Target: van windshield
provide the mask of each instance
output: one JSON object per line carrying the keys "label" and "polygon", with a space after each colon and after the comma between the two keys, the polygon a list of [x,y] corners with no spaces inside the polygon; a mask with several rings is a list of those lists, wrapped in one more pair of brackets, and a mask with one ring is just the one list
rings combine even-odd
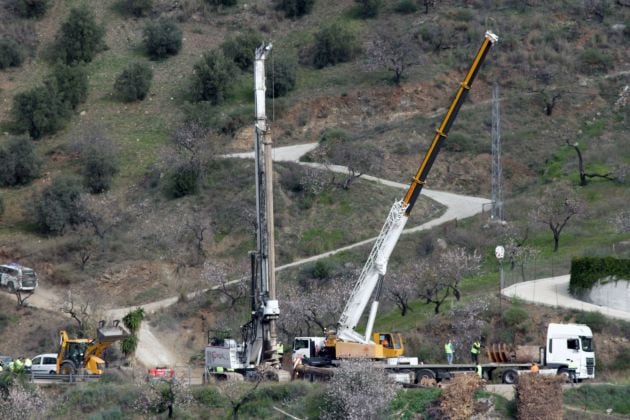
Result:
{"label": "van windshield", "polygon": [[580,338],[582,350],[588,352],[592,352],[593,350],[593,344],[592,337],[587,337],[581,336]]}
{"label": "van windshield", "polygon": [[301,339],[296,339],[294,342],[294,350],[297,350],[305,348],[308,349],[309,347],[309,340]]}

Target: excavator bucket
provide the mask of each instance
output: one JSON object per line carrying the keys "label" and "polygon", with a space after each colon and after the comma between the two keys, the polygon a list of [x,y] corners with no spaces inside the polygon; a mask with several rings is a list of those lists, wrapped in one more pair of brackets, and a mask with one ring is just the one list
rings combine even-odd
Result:
{"label": "excavator bucket", "polygon": [[114,342],[124,338],[129,335],[125,329],[119,325],[119,321],[115,320],[111,325],[107,326],[104,321],[99,321],[99,326],[97,330],[97,340],[101,342]]}

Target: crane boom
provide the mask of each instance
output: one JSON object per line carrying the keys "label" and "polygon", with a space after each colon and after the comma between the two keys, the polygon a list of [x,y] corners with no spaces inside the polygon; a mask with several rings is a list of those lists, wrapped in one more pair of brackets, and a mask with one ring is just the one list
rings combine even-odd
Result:
{"label": "crane boom", "polygon": [[[365,264],[339,320],[336,333],[337,338],[341,340],[362,343],[368,343],[370,339],[378,307],[383,278],[387,270],[387,265],[392,252],[398,241],[415,203],[425,183],[429,172],[453,123],[492,44],[498,41],[498,37],[491,31],[487,31],[483,42],[467,74],[456,93],[424,157],[416,174],[413,178],[405,197],[401,200],[395,202]],[[365,335],[356,332],[355,328],[364,312],[372,294],[375,294],[368,318]]]}

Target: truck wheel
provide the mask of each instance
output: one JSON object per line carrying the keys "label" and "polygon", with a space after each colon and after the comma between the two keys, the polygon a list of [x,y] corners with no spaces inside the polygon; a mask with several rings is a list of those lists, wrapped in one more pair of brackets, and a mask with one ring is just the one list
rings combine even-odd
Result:
{"label": "truck wheel", "polygon": [[518,373],[516,370],[512,369],[508,369],[503,372],[502,377],[502,382],[505,384],[514,384],[518,382]]}
{"label": "truck wheel", "polygon": [[68,360],[61,363],[60,368],[60,374],[65,375],[72,375],[76,374],[76,368],[73,362]]}
{"label": "truck wheel", "polygon": [[417,384],[421,382],[423,378],[428,379],[435,379],[436,375],[435,374],[432,370],[428,369],[419,369],[416,374],[415,383]]}
{"label": "truck wheel", "polygon": [[567,368],[559,368],[557,374],[558,376],[562,376],[564,377],[564,381],[568,383],[571,379],[569,371]]}

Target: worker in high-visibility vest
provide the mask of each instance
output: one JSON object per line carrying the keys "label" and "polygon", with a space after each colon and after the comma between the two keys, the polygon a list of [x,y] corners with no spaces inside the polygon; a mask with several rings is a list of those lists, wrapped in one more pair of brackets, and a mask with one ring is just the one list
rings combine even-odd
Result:
{"label": "worker in high-visibility vest", "polygon": [[19,358],[15,360],[14,367],[14,371],[18,373],[22,372],[24,370],[24,366],[23,363],[20,358]]}
{"label": "worker in high-visibility vest", "polygon": [[8,364],[8,370],[11,372],[13,372],[15,368],[15,363],[16,362],[12,361]]}
{"label": "worker in high-visibility vest", "polygon": [[453,356],[454,352],[453,350],[453,346],[450,339],[449,339],[445,346],[444,345],[447,361],[448,364],[451,365],[453,361]]}
{"label": "worker in high-visibility vest", "polygon": [[481,347],[481,343],[479,341],[475,341],[472,345],[470,352],[471,352],[471,357],[472,361],[474,364],[478,364],[478,358],[480,351]]}
{"label": "worker in high-visibility vest", "polygon": [[32,368],[32,361],[31,359],[27,357],[24,361],[24,368],[27,373],[30,373]]}

